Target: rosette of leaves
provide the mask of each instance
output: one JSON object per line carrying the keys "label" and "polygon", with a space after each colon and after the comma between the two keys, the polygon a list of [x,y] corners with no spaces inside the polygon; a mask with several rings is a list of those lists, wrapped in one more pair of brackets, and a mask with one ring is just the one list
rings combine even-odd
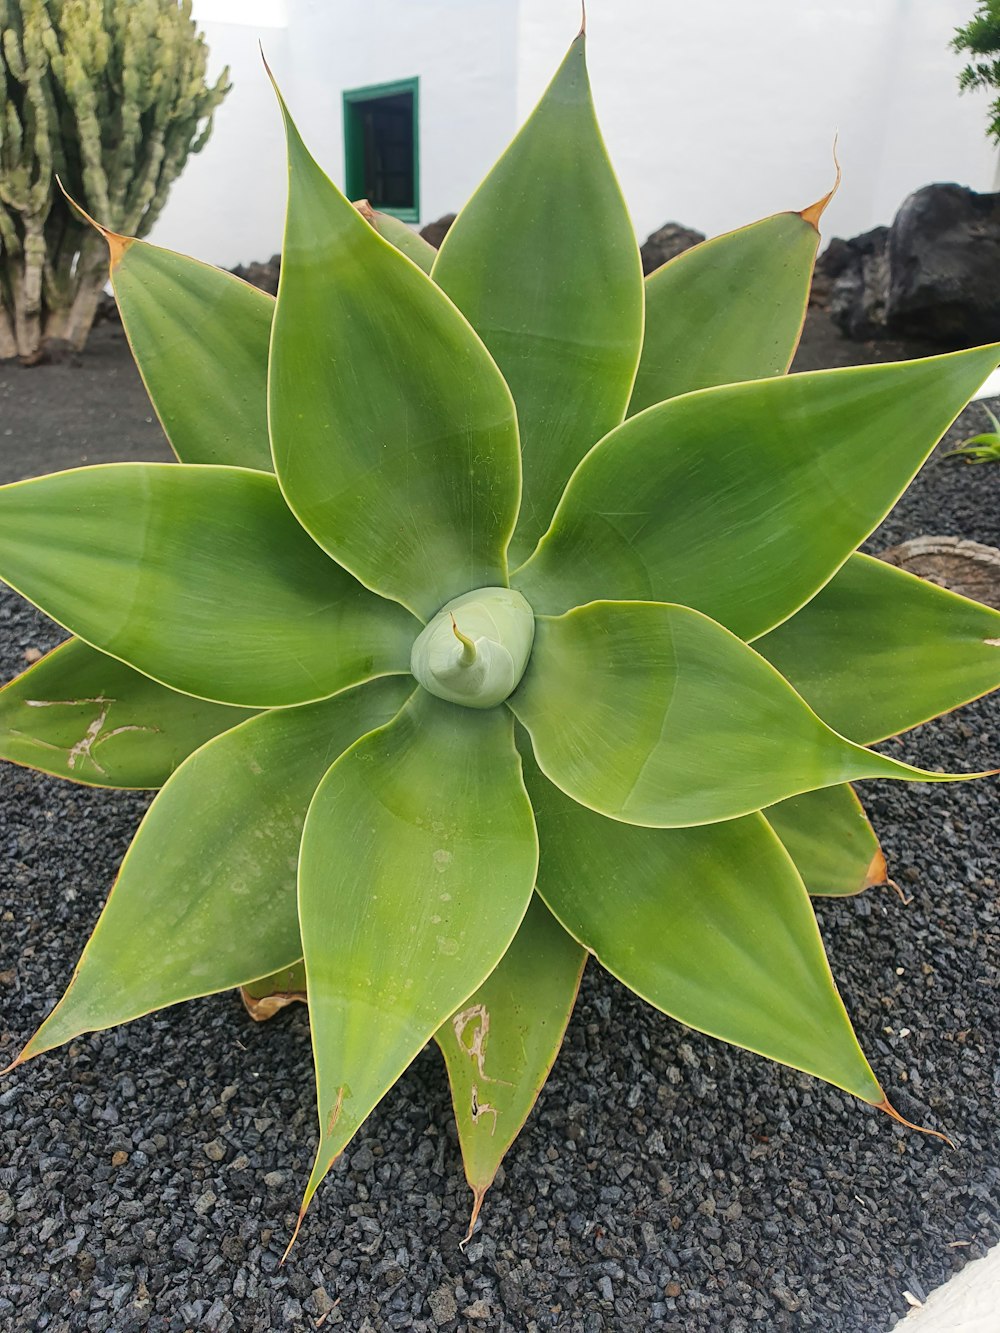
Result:
{"label": "rosette of leaves", "polygon": [[637,244],[593,114],[581,33],[532,116],[463,211],[437,255],[399,224],[349,203],[312,160],[286,111],[290,192],[278,301],[198,262],[110,233],[113,283],[138,364],[179,463],[91,466],[0,489],[0,573],[75,636],[0,693],[5,757],[91,785],[159,787],[65,995],[15,1061],[188,998],[239,986],[260,1015],[307,993],[318,1089],[319,1145],[303,1207],[364,1120],[432,1036],[444,1051],[475,1208],[533,1104],[561,1043],[588,954],[664,1014],[892,1109],[855,1036],[824,956],[809,894],[850,894],[885,878],[879,846],[849,783],[866,778],[943,781],[866,747],[1000,685],[1000,615],[857,553],[999,357],[993,346],[913,362],[786,376],[803,318],[821,207],[779,214],[688,251],[642,282]]}

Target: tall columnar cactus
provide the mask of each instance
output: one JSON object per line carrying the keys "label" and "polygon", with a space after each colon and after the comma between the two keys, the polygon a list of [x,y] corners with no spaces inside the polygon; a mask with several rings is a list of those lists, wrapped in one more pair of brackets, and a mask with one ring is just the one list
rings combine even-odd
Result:
{"label": "tall columnar cactus", "polygon": [[111,233],[113,285],[142,375],[180,462],[89,467],[0,488],[0,575],[76,636],[0,691],[0,754],[88,785],[159,787],[66,993],[13,1063],[164,1006],[237,986],[257,1017],[306,996],[318,1079],[319,1144],[306,1202],[374,1107],[431,1037],[443,1050],[476,1211],[557,1056],[588,953],[648,1002],[681,1022],[826,1080],[874,1107],[895,1114],[852,1029],[825,957],[809,895],[849,895],[886,879],[879,844],[849,783],[862,778],[945,781],[868,747],[1000,685],[1000,615],[857,552],[1000,356],[997,346],[899,364],[786,376],[803,320],[822,207],[779,214],[689,250],[643,281],[635,238],[593,114],[581,34],[529,122],[462,212],[437,256],[403,227],[345,199],[312,159],[286,112],[291,189],[277,302],[216,269]]}
{"label": "tall columnar cactus", "polygon": [[49,345],[84,346],[106,278],[106,251],[101,239],[73,210],[57,187],[57,175],[69,192],[108,227],[139,237],[149,233],[189,155],[202,149],[210,133],[213,113],[229,89],[227,69],[211,87],[206,82],[207,49],[191,18],[191,0],[0,0],[0,356],[37,360]]}

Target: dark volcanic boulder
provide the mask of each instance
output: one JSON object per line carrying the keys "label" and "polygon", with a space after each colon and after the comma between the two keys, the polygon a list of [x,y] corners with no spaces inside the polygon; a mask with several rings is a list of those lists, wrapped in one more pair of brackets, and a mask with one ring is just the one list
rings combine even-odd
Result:
{"label": "dark volcanic boulder", "polygon": [[445,236],[456,218],[456,214],[449,213],[423,227],[419,233],[421,237],[436,249],[440,248]]}
{"label": "dark volcanic boulder", "polygon": [[281,258],[280,254],[275,254],[267,263],[253,262],[248,265],[239,265],[230,271],[236,276],[261,289],[273,295],[277,294]]}
{"label": "dark volcanic boulder", "polygon": [[963,347],[1000,339],[1000,194],[980,194],[956,184],[939,184],[923,187],[905,199],[892,225],[889,241],[890,275],[886,322],[891,333],[922,337],[948,347]]}
{"label": "dark volcanic boulder", "polygon": [[825,302],[832,320],[845,336],[859,341],[885,335],[886,310],[889,276],[887,245],[889,229],[883,226],[846,241],[834,237],[817,263],[815,285],[820,295],[826,294]]}
{"label": "dark volcanic boulder", "polygon": [[671,221],[650,235],[640,250],[644,274],[649,274],[677,255],[706,239],[704,234]]}

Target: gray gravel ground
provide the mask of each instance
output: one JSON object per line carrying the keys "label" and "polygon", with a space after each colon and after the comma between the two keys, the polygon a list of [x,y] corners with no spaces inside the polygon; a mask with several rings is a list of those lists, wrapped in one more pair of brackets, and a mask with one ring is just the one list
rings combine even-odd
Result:
{"label": "gray gravel ground", "polygon": [[[278,1268],[314,1150],[314,1114],[306,1015],[299,1008],[257,1027],[230,994],[174,1009],[38,1059],[0,1083],[0,1328],[65,1330],[436,1330],[712,1331],[821,1330],[825,1333],[884,1333],[906,1309],[903,1290],[922,1296],[1000,1237],[997,882],[1000,878],[1000,806],[996,782],[919,788],[867,783],[867,802],[895,876],[914,897],[905,908],[888,889],[818,909],[836,976],[874,1066],[902,1112],[953,1134],[958,1151],[903,1129],[834,1089],[678,1027],[591,968],[554,1073],[484,1208],[484,1226],[464,1254],[458,1247],[469,1209],[442,1065],[428,1049],[366,1125],[319,1194],[288,1265]],[[0,770],[0,1061],[13,1055],[64,987],[147,798],[78,788],[7,766]],[[871,548],[924,532],[948,532],[1000,545],[1000,468],[931,464]],[[21,434],[2,466],[7,477],[77,462],[92,446],[69,434],[52,452],[33,422],[67,369],[0,372],[0,449]],[[892,752],[916,763],[971,771],[1000,764],[1000,708],[986,700],[909,737]],[[11,593],[0,594],[0,670],[5,678],[62,636]],[[126,437],[149,456],[157,434],[113,345],[107,361],[133,410],[100,456],[119,456]],[[101,416],[83,403],[91,439],[103,448]],[[963,419],[964,434],[982,426],[976,407]]]}

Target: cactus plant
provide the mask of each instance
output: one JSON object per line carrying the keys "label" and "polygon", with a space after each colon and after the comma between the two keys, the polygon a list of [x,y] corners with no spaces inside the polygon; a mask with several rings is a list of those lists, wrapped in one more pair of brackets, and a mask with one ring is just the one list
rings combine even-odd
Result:
{"label": "cactus plant", "polygon": [[147,235],[162,210],[170,188],[191,154],[200,151],[210,135],[213,112],[228,91],[228,68],[211,87],[205,81],[208,51],[191,18],[191,0],[129,0],[0,0],[0,359],[18,356],[30,364],[61,343],[80,350],[86,341],[107,276],[104,242],[73,210],[57,188],[56,178],[107,225],[135,236]]}
{"label": "cactus plant", "polygon": [[455,222],[438,255],[365,206],[352,207],[311,158],[284,106],[291,187],[277,303],[220,271],[105,229],[117,297],[139,367],[179,463],[96,465],[0,488],[0,574],[75,636],[0,692],[0,746],[5,757],[85,784],[159,787],[66,992],[10,1068],[81,1035],[180,1001],[240,986],[255,1017],[307,997],[316,1069],[320,1141],[302,1209],[363,1121],[432,1036],[445,1056],[475,1213],[557,1057],[588,953],[639,995],[676,1020],[816,1076],[895,1115],[853,1032],[823,951],[809,894],[848,895],[885,880],[885,861],[850,782],[868,778],[945,782],[867,747],[1000,686],[1000,614],[856,553],[998,359],[996,346],[909,362],[786,376],[806,304],[822,206],[779,214],[689,250],[643,281],[635,238],[593,114],[581,33],[529,121]]}

